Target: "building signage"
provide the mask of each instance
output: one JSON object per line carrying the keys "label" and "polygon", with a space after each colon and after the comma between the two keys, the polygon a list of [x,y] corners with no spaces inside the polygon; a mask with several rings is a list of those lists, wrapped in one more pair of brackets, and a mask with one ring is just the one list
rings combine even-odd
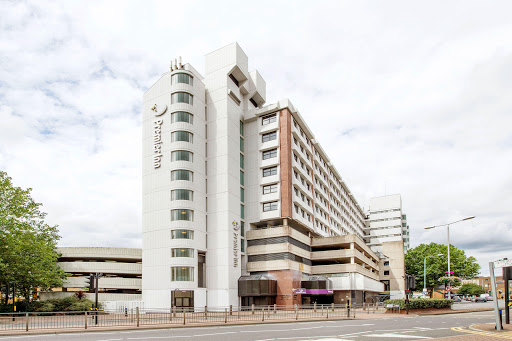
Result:
{"label": "building signage", "polygon": [[162,145],[161,136],[161,128],[163,121],[164,120],[160,119],[154,121],[153,130],[153,153],[154,151],[153,159],[153,166],[155,169],[160,167],[161,165],[162,154],[161,150]]}
{"label": "building signage", "polygon": [[334,294],[334,291],[330,289],[308,289],[301,288],[297,289],[293,289],[294,294],[299,294],[318,295],[327,295]]}
{"label": "building signage", "polygon": [[[161,127],[163,123],[163,119],[158,119],[153,122],[153,153],[154,151],[153,160],[153,166],[155,169],[160,167],[161,165],[162,154],[161,149],[162,151]],[[160,116],[165,113],[167,109],[167,105],[159,107],[155,104],[150,109],[155,112],[154,116]]]}
{"label": "building signage", "polygon": [[233,265],[235,268],[238,267],[239,261],[239,255],[238,236],[239,235],[238,231],[240,227],[238,223],[239,222],[233,221],[232,226],[233,224]]}

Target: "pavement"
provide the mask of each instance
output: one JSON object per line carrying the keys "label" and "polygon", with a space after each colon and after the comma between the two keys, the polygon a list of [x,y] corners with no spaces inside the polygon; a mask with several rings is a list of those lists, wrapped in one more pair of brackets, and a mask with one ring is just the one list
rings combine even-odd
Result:
{"label": "pavement", "polygon": [[314,341],[330,341],[399,340],[403,339],[416,340],[430,339],[447,341],[452,340],[495,340],[512,339],[510,325],[506,326],[508,330],[500,332],[493,331],[494,325],[492,324],[494,316],[492,311],[477,312],[442,315],[362,314],[351,320],[284,321],[269,321],[247,324],[240,323],[226,324],[221,323],[206,326],[188,325],[186,327],[174,325],[152,326],[141,326],[137,330],[120,327],[107,327],[90,329],[86,332],[82,329],[73,333],[63,333],[65,330],[48,330],[51,334],[41,335],[39,331],[20,332],[15,335],[0,337],[0,341],[10,341],[23,339],[47,341],[52,340],[63,341],[67,340],[88,341],[127,341],[146,340],[150,341],[167,340],[191,340],[212,341],[216,340],[229,341],[241,340],[254,341]]}

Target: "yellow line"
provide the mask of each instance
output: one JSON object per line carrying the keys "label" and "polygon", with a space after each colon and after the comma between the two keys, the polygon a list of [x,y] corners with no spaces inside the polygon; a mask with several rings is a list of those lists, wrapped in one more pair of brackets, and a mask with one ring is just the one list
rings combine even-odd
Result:
{"label": "yellow line", "polygon": [[455,327],[450,329],[458,332],[475,334],[485,336],[495,337],[497,338],[508,339],[512,340],[512,332],[490,332],[471,330],[467,329],[463,327]]}

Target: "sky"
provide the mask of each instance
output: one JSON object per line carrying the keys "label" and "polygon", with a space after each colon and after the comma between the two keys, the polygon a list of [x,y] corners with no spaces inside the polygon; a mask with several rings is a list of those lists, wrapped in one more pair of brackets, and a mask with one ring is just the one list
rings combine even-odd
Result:
{"label": "sky", "polygon": [[267,104],[288,97],[304,118],[361,205],[368,209],[369,197],[400,193],[411,230],[411,246],[432,242],[446,243],[446,227],[424,230],[427,226],[443,224],[470,216],[477,218],[451,226],[451,243],[477,259],[484,275],[488,273],[488,262],[512,255],[512,12],[510,1],[256,1],[0,1],[0,170],[6,171],[17,186],[34,188],[32,194],[48,214],[47,223],[60,225],[60,246],[96,246],[141,247],[141,95],[169,68],[169,60],[180,56],[204,74],[204,55],[236,40],[249,57],[249,70],[258,70],[267,83]]}

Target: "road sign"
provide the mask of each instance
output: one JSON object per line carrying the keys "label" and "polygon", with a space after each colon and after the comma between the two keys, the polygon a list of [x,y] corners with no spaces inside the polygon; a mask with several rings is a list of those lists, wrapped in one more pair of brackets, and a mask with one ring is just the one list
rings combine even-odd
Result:
{"label": "road sign", "polygon": [[451,287],[447,286],[446,289],[447,291],[451,291]]}
{"label": "road sign", "polygon": [[494,267],[496,268],[501,267],[505,267],[512,266],[512,260],[505,259],[503,260],[499,260],[494,262]]}

